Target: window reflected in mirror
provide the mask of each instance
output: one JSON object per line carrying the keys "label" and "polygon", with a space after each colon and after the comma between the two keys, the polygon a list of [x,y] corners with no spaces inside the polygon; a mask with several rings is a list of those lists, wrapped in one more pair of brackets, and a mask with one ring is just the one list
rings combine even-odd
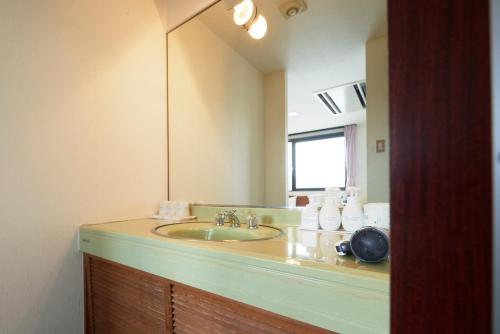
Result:
{"label": "window reflected in mirror", "polygon": [[316,132],[294,135],[290,135],[288,143],[289,147],[288,164],[291,178],[288,187],[288,191],[323,191],[328,187],[337,187],[345,190],[346,180],[346,144],[343,130],[334,129],[331,131]]}

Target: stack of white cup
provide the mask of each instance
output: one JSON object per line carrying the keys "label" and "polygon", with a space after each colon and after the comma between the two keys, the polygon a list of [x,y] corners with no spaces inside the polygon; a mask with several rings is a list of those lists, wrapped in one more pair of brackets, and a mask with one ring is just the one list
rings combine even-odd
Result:
{"label": "stack of white cup", "polygon": [[159,219],[165,219],[180,220],[190,216],[189,207],[189,202],[171,201],[162,201],[160,203],[158,217],[159,215]]}

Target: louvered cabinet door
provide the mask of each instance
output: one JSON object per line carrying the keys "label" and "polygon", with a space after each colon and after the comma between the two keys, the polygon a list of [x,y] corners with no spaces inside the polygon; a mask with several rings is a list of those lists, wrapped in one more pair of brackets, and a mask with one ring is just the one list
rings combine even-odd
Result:
{"label": "louvered cabinet door", "polygon": [[319,334],[334,333],[284,317],[216,295],[182,285],[174,283],[171,292],[173,331],[177,334],[226,334],[230,333],[247,334],[288,334],[292,333],[301,334]]}
{"label": "louvered cabinet door", "polygon": [[86,305],[86,333],[102,334],[151,333],[172,333],[170,305],[170,282],[159,277],[108,261],[87,255],[85,255]]}

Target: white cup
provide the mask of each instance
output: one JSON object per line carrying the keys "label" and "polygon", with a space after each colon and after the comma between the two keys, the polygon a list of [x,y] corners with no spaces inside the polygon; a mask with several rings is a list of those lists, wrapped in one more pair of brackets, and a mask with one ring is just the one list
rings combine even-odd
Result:
{"label": "white cup", "polygon": [[162,217],[170,217],[172,214],[172,209],[171,202],[167,201],[162,201],[160,202],[159,211],[159,216]]}

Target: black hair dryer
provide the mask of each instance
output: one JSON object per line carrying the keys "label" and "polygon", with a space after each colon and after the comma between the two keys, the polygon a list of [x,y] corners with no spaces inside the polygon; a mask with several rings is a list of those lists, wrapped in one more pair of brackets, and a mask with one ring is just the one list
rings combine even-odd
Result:
{"label": "black hair dryer", "polygon": [[365,227],[355,231],[349,240],[345,240],[338,242],[335,246],[337,254],[341,256],[354,255],[359,261],[370,263],[378,263],[387,259],[389,255],[389,238],[387,232],[381,229],[373,227]]}

